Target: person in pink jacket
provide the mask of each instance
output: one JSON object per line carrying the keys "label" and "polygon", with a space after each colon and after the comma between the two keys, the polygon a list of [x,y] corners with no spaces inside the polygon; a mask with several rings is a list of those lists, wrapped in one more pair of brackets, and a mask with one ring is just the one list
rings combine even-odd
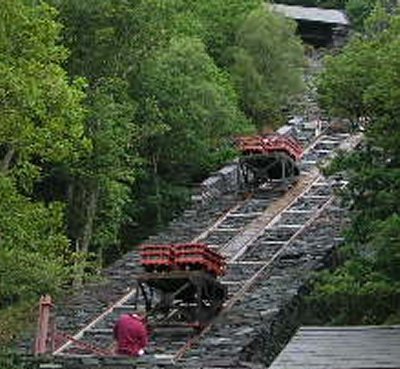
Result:
{"label": "person in pink jacket", "polygon": [[113,334],[117,343],[116,352],[118,354],[138,357],[143,355],[148,344],[149,333],[145,319],[139,315],[135,314],[122,314],[114,325]]}

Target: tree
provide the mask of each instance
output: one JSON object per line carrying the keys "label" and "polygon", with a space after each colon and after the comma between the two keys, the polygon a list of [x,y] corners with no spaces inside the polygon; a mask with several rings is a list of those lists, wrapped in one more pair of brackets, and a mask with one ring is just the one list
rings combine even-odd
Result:
{"label": "tree", "polygon": [[82,121],[84,112],[80,104],[83,97],[81,80],[77,80],[71,85],[61,65],[66,56],[66,50],[57,44],[60,25],[54,20],[55,14],[54,10],[45,4],[29,7],[21,1],[4,0],[0,12],[0,79],[1,83],[0,92],[0,149],[1,171],[5,173],[11,170],[18,172],[24,177],[34,178],[38,176],[39,167],[33,163],[38,161],[61,162],[86,146],[86,142],[83,137],[83,128]]}
{"label": "tree", "polygon": [[372,30],[368,30],[371,24],[380,18],[387,18],[391,13],[395,13],[397,8],[397,3],[393,0],[348,0],[346,3],[346,11],[351,21],[352,25],[355,30],[364,34],[368,34]]}
{"label": "tree", "polygon": [[60,24],[55,21],[56,11],[44,3],[29,5],[23,0],[3,0],[0,12],[0,198],[0,296],[1,346],[15,335],[17,326],[23,329],[23,324],[17,325],[15,314],[19,307],[37,299],[42,292],[58,293],[61,287],[70,282],[70,266],[75,256],[68,250],[69,242],[66,236],[62,203],[38,201],[34,190],[37,183],[45,177],[45,167],[52,165],[60,165],[77,158],[84,153],[90,151],[90,142],[85,138],[83,125],[84,113],[81,103],[84,97],[82,80],[70,81],[61,65],[66,60],[66,50],[58,44]]}
{"label": "tree", "polygon": [[0,174],[0,193],[2,200],[0,204],[0,223],[1,227],[0,250],[0,309],[10,305],[35,298],[46,292],[50,293],[55,292],[69,280],[68,275],[69,252],[68,247],[69,243],[64,231],[62,204],[54,203],[47,206],[42,203],[33,202],[18,193],[12,180]]}
{"label": "tree", "polygon": [[368,85],[370,85],[372,76],[364,71],[370,70],[376,59],[375,53],[372,45],[361,40],[354,40],[349,46],[345,48],[344,52],[337,57],[326,57],[326,69],[322,72],[318,87],[319,98],[322,107],[327,108],[332,115],[336,116],[347,117],[354,122],[358,120],[358,118],[367,116],[369,108],[363,101],[363,95]]}
{"label": "tree", "polygon": [[[147,163],[147,180],[153,183],[154,196],[160,200],[161,184],[166,188],[170,187],[169,194],[164,194],[164,198],[176,198],[174,186],[186,184],[203,177],[207,172],[223,162],[232,153],[228,138],[232,135],[251,130],[251,126],[237,107],[237,98],[233,88],[226,74],[218,68],[207,54],[204,45],[199,39],[182,37],[172,39],[169,45],[159,51],[143,65],[139,76],[137,88],[140,93],[137,120],[143,131],[148,133],[141,142],[141,152]],[[152,219],[161,219],[158,215]],[[160,213],[160,207],[155,213]]]}
{"label": "tree", "polygon": [[227,55],[228,50],[236,44],[236,33],[251,12],[257,9],[261,11],[265,9],[265,2],[258,0],[233,0],[216,2],[211,0],[190,0],[185,2],[189,5],[203,26],[203,33],[196,36],[201,37],[206,46],[208,52],[215,61],[218,66],[224,67],[228,66],[229,59]]}
{"label": "tree", "polygon": [[273,126],[279,118],[280,109],[288,103],[292,97],[301,91],[303,87],[302,78],[302,71],[305,64],[303,49],[300,39],[295,35],[295,23],[265,9],[260,9],[252,12],[241,26],[236,35],[236,46],[232,52],[231,74],[241,99],[241,103],[246,114],[255,121],[260,130],[268,125]]}
{"label": "tree", "polygon": [[66,63],[66,67],[69,73],[74,76],[84,76],[90,85],[100,78],[119,76],[123,79],[129,72],[131,63],[135,61],[133,45],[136,45],[136,36],[139,28],[136,22],[135,5],[140,1],[130,0],[89,0],[85,1],[73,0],[48,0],[59,10],[60,20],[64,26],[62,34],[63,43],[70,51],[70,55]]}
{"label": "tree", "polygon": [[69,210],[68,215],[69,235],[75,244],[76,250],[87,257],[89,251],[93,251],[98,257],[101,264],[104,252],[119,244],[121,227],[127,219],[125,208],[132,201],[129,196],[131,186],[135,180],[138,163],[135,145],[136,126],[133,122],[136,106],[127,93],[128,84],[118,79],[113,79],[99,79],[89,93],[86,102],[88,113],[86,124],[86,133],[93,143],[93,150],[85,156],[81,156],[79,160],[71,163],[67,170],[66,177]]}
{"label": "tree", "polygon": [[[376,265],[378,270],[382,271],[385,276],[390,280],[400,282],[400,240],[399,236],[400,226],[400,218],[397,213],[394,212],[383,221],[376,224],[376,233],[372,239],[371,242],[373,250],[376,250]],[[399,173],[397,177],[399,178]]]}
{"label": "tree", "polygon": [[[144,65],[140,77],[139,90],[143,91],[142,98],[146,101],[153,99],[153,109],[157,109],[160,121],[167,127],[161,134],[155,142],[145,146],[156,156],[160,173],[171,176],[177,181],[198,175],[198,170],[203,171],[212,167],[224,157],[224,150],[227,146],[226,137],[250,129],[249,124],[237,108],[237,98],[226,74],[217,68],[212,60],[207,54],[201,41],[193,38],[174,38],[166,49],[160,51]],[[142,125],[149,121],[143,110],[140,116]],[[177,167],[186,169],[177,173]]]}
{"label": "tree", "polygon": [[[53,185],[61,186],[62,200],[67,202],[68,233],[76,251],[80,253],[84,259],[89,257],[89,252],[94,252],[101,265],[104,255],[120,243],[121,226],[128,220],[125,208],[133,201],[130,197],[130,188],[135,179],[138,161],[135,143],[138,134],[134,119],[136,104],[130,93],[130,78],[137,67],[137,36],[140,30],[135,11],[140,2],[136,1],[98,0],[81,1],[57,0],[55,4],[58,8],[64,25],[63,38],[71,53],[66,65],[71,76],[84,76],[88,82],[86,90],[87,96],[84,103],[87,114],[85,122],[85,135],[91,139],[93,150],[66,165],[53,170],[54,175],[50,179]],[[83,276],[83,271],[76,270],[76,275]],[[80,276],[76,281],[80,283]]]}
{"label": "tree", "polygon": [[367,21],[366,32],[363,36],[356,36],[338,57],[326,57],[326,70],[321,75],[318,85],[318,89],[321,105],[334,115],[347,118],[355,122],[361,117],[372,120],[384,105],[381,100],[375,100],[368,97],[373,93],[377,99],[376,90],[380,85],[381,93],[386,93],[387,86],[377,82],[385,78],[392,78],[382,69],[383,61],[389,70],[393,71],[395,59],[387,59],[386,53],[391,53],[391,57],[395,56],[396,50],[391,50],[395,44],[394,36],[398,21],[396,16],[391,22],[391,31],[386,30],[389,25],[388,15],[384,11],[382,7],[377,6]]}
{"label": "tree", "polygon": [[373,8],[377,0],[348,0],[345,5],[345,9],[348,14],[352,24],[355,30],[362,31],[364,26],[364,22],[368,17],[373,9]]}
{"label": "tree", "polygon": [[[389,17],[379,5],[364,23],[365,34],[355,40],[338,56],[330,59],[322,78],[320,86],[321,98],[327,108],[353,120],[362,117],[369,123],[364,129],[366,138],[362,148],[349,156],[342,156],[333,163],[332,171],[345,171],[350,180],[343,197],[351,209],[351,226],[347,232],[347,243],[344,254],[347,262],[333,273],[325,273],[318,280],[313,298],[315,302],[330,310],[329,318],[336,322],[357,324],[364,323],[377,324],[399,320],[400,302],[400,285],[399,242],[398,235],[400,231],[399,215],[400,209],[398,200],[400,193],[400,126],[398,102],[399,96],[399,70],[400,44],[398,37],[400,22],[400,16]],[[340,96],[342,101],[334,95]]]}

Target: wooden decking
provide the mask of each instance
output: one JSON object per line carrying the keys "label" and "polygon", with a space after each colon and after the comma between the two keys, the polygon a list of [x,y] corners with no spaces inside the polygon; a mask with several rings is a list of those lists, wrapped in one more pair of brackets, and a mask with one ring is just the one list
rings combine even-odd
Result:
{"label": "wooden decking", "polygon": [[400,369],[400,326],[361,326],[357,327],[301,327],[270,367],[270,369],[380,369],[393,368]]}

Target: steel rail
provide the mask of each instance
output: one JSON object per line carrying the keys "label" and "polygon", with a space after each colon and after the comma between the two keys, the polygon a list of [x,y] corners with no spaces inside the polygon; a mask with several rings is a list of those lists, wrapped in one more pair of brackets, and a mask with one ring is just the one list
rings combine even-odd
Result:
{"label": "steel rail", "polygon": [[[273,264],[277,261],[292,243],[311,225],[317,220],[325,209],[331,204],[335,197],[333,194],[329,196],[319,196],[318,200],[325,200],[322,205],[320,204],[317,210],[312,212],[312,216],[280,247],[278,251],[261,266],[251,277],[244,281],[236,281],[241,283],[240,289],[233,294],[225,304],[220,314],[226,314],[238,301],[242,299],[245,295],[261,276],[265,274],[268,270],[272,271]],[[215,321],[209,324],[197,335],[190,338],[185,345],[178,350],[172,359],[172,363],[175,363],[183,358],[183,357],[191,348],[195,344],[206,334],[211,330]],[[282,214],[286,211],[298,200],[306,197],[307,192],[313,187],[313,185],[323,178],[323,175],[319,174],[313,177],[311,183],[299,194],[293,198],[288,205],[284,207],[272,218],[268,224],[272,225],[278,221]],[[260,233],[259,231],[257,236],[252,237],[228,262],[236,262],[245,252],[248,245],[252,244],[259,235],[263,233],[268,226],[267,224]],[[359,134],[354,137],[351,137],[343,143],[338,145],[340,149],[351,149],[358,145],[362,138]],[[325,134],[321,134],[319,138],[325,137]],[[313,147],[318,143],[315,141]],[[226,245],[220,248],[225,249]],[[333,152],[336,150],[330,150]],[[254,222],[258,220],[257,218]]]}
{"label": "steel rail", "polygon": [[[129,293],[123,296],[115,303],[75,334],[71,336],[69,340],[53,352],[53,355],[61,355],[66,356],[69,354],[63,354],[62,352],[81,339],[86,332],[91,330],[95,325],[112,313],[114,309],[124,305],[136,292],[136,288],[132,288]],[[231,261],[235,261],[246,251],[246,247],[252,243],[268,226],[270,226],[279,219],[280,215],[286,210],[305,193],[317,182],[317,180],[323,176],[313,174],[311,182],[302,193],[289,199],[290,202],[277,210],[267,224],[264,225],[263,230],[252,236],[250,240],[242,247]],[[249,193],[246,198],[233,206],[221,216],[208,228],[193,239],[192,242],[197,242],[205,238],[214,231],[233,213],[249,202],[255,194]],[[328,127],[319,134],[308,146],[305,150],[305,153],[312,149],[316,144],[324,138],[329,127]],[[242,233],[259,219],[257,216],[253,221],[238,233]],[[206,328],[199,334],[204,335],[209,329]],[[221,246],[221,250],[226,249],[229,243]],[[277,200],[275,200],[273,204],[280,201],[282,202],[282,197]],[[238,292],[236,292],[229,301],[236,296]],[[180,357],[179,352],[175,357]],[[333,153],[336,149],[331,149]],[[241,290],[247,287],[243,286]],[[298,234],[299,230],[295,233]],[[264,268],[263,266],[260,270]]]}
{"label": "steel rail", "polygon": [[[267,261],[248,279],[244,283],[244,284],[227,302],[219,315],[225,314],[242,298],[255,283],[261,275],[263,275],[269,267],[272,271],[273,262],[274,264],[286,250],[292,242],[296,240],[305,230],[317,220],[322,213],[332,202],[335,197],[333,194],[327,200],[313,215],[299,230],[295,232],[285,244]],[[208,333],[213,326],[213,322],[211,322],[197,335],[191,338],[182,348],[178,350],[173,359],[173,363],[179,361],[192,346],[196,343],[207,333]]]}
{"label": "steel rail", "polygon": [[[284,243],[274,255],[270,258],[249,278],[243,282],[239,281],[242,285],[239,290],[233,294],[225,304],[220,314],[214,321],[209,324],[197,335],[189,339],[187,343],[179,349],[173,358],[171,363],[175,363],[182,359],[183,357],[191,348],[195,344],[206,334],[210,331],[213,326],[216,319],[230,311],[234,305],[243,298],[248,291],[253,287],[257,280],[269,270],[271,273],[273,265],[282,255],[293,242],[308,228],[315,222],[332,202],[335,198],[335,195],[331,195],[326,197],[322,205],[318,206],[318,210],[312,212],[312,216]],[[361,142],[363,135],[354,135],[344,142],[339,147],[340,149],[349,150],[354,148]],[[295,198],[295,201],[303,197],[317,180],[324,177],[320,174],[315,179],[308,188],[308,189]],[[279,216],[291,207],[289,205],[277,215]],[[239,249],[238,257],[242,256],[244,252]],[[237,260],[236,254],[231,260],[233,263]],[[325,198],[321,196],[319,199],[323,200]],[[345,182],[343,186],[347,186]]]}
{"label": "steel rail", "polygon": [[58,355],[72,344],[81,339],[85,332],[88,331],[95,325],[109,314],[117,307],[121,306],[133,296],[136,292],[136,288],[132,288],[130,292],[125,295],[115,303],[102,313],[98,316],[92,321],[78,332],[70,337],[70,339],[65,343],[53,352],[53,355]]}
{"label": "steel rail", "polygon": [[[100,356],[109,356],[113,354],[113,351],[108,349],[103,349],[89,343],[80,341],[76,339],[72,336],[64,333],[57,333],[57,336],[72,342],[75,345],[82,348],[90,351]],[[63,356],[63,354],[61,353],[57,355]]]}
{"label": "steel rail", "polygon": [[[220,217],[216,221],[216,222],[200,234],[194,238],[190,242],[195,243],[208,237],[210,233],[216,230],[218,226],[222,224],[226,219],[243,206],[247,204],[249,200],[251,200],[255,193],[251,192],[252,193],[247,194],[246,198],[233,206]],[[326,135],[329,130],[330,126],[326,126],[317,136],[315,136],[312,140],[307,146],[304,150],[302,157],[306,154],[316,146],[322,139]]]}
{"label": "steel rail", "polygon": [[209,234],[216,230],[218,226],[222,224],[230,215],[239,209],[249,201],[253,197],[253,193],[249,193],[244,200],[242,200],[237,203],[233,206],[215,221],[211,226],[194,238],[192,239],[191,243],[196,243],[207,238]]}
{"label": "steel rail", "polygon": [[304,150],[303,153],[302,157],[305,158],[303,157],[316,147],[315,146],[323,140],[322,138],[326,136],[328,134],[330,127],[331,126],[327,126],[316,136],[313,139],[307,146]]}
{"label": "steel rail", "polygon": [[272,267],[272,264],[286,251],[290,244],[294,241],[311,225],[315,222],[326,208],[331,204],[335,197],[336,196],[332,195],[327,200],[313,215],[308,221],[304,223],[302,227],[291,236],[289,240],[285,242],[285,243],[269,260],[265,262],[263,266],[253,274],[253,276],[248,279],[241,288],[231,299],[229,299],[222,312],[222,314],[225,310],[229,310],[249,289],[254,283],[268,268]]}
{"label": "steel rail", "polygon": [[270,227],[280,219],[282,213],[291,207],[297,200],[305,195],[311,188],[315,182],[316,182],[323,177],[316,171],[314,171],[303,178],[303,181],[299,181],[296,186],[295,186],[282,197],[265,210],[263,214],[252,222],[241,232],[233,239],[219,249],[220,252],[229,253],[230,249],[234,251],[235,255],[231,256],[230,261],[235,261],[245,253],[249,245],[250,245],[262,234],[263,234],[266,228]]}

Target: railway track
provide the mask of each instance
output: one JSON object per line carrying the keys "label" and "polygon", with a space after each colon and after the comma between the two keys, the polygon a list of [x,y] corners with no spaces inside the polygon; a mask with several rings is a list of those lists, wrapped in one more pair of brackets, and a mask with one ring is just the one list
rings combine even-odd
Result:
{"label": "railway track", "polygon": [[[302,165],[302,174],[296,183],[284,194],[280,188],[271,188],[254,192],[235,204],[206,229],[193,238],[192,242],[205,242],[222,252],[228,260],[228,270],[222,281],[228,287],[229,297],[223,308],[222,315],[227,314],[234,305],[240,302],[260,277],[267,278],[270,270],[295,240],[299,238],[315,221],[333,200],[333,190],[344,183],[335,183],[324,178],[315,166],[330,157],[340,147],[347,149],[354,147],[359,141],[361,137],[324,131],[307,147]],[[90,345],[95,346],[99,355],[109,355],[112,342],[112,325],[120,313],[133,310],[136,291],[134,287],[121,298],[74,335],[67,337],[66,341],[52,353],[57,356],[70,357],[88,356],[93,351]],[[173,363],[184,358],[193,345],[197,345],[212,327],[213,322],[199,333],[182,329],[158,331],[153,335],[146,358],[150,363],[166,362]],[[86,346],[79,344],[80,341],[88,342]],[[262,243],[255,243],[262,237]]]}

